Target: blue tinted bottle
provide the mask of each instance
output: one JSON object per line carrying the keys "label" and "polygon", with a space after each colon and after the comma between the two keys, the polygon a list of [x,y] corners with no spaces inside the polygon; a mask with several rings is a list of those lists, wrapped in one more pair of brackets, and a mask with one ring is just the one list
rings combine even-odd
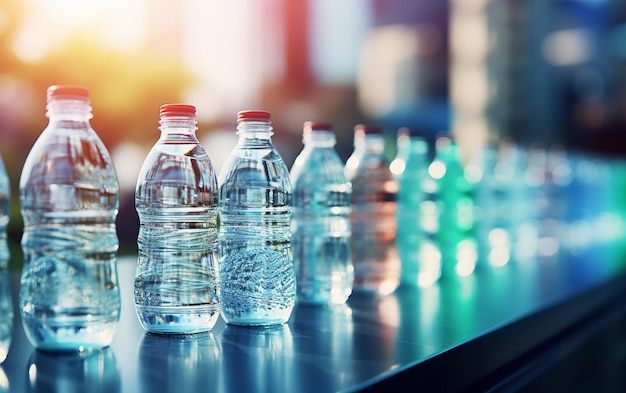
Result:
{"label": "blue tinted bottle", "polygon": [[135,204],[140,220],[138,243],[139,254],[134,283],[134,298],[137,315],[144,329],[152,333],[169,334],[190,334],[212,330],[219,316],[220,291],[217,258],[217,222],[218,188],[216,175],[210,158],[196,137],[196,107],[184,104],[163,104],[160,109],[160,137],[146,157],[138,178],[135,195]]}
{"label": "blue tinted bottle", "polygon": [[286,322],[290,317],[295,303],[296,285],[291,246],[290,220],[292,211],[292,188],[287,167],[272,142],[271,114],[266,111],[249,110],[238,112],[237,128],[238,142],[222,168],[219,180],[220,186],[219,208],[220,216],[219,251],[222,292],[221,315],[227,323],[236,325],[263,326],[278,325]]}
{"label": "blue tinted bottle", "polygon": [[290,173],[293,190],[292,243],[297,281],[297,300],[302,303],[323,304],[344,304],[352,292],[354,277],[350,245],[351,234],[349,216],[351,205],[351,184],[343,173],[343,164],[335,150],[336,138],[331,124],[318,122],[305,122],[303,129],[303,138],[304,148],[295,160]]}
{"label": "blue tinted bottle", "polygon": [[82,87],[66,86],[51,86],[47,93],[47,113],[49,123],[28,154],[20,179],[20,196],[21,212],[24,222],[24,232],[21,243],[24,256],[19,295],[19,306],[26,335],[36,348],[48,350],[86,350],[108,346],[117,330],[121,307],[116,264],[118,241],[116,230],[116,219],[119,203],[119,188],[115,170],[109,154],[90,124],[91,110],[88,90]]}

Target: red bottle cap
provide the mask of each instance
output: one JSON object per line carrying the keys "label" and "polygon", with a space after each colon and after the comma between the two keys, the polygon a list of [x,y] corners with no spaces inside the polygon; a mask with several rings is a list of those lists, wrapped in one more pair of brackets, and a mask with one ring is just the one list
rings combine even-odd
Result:
{"label": "red bottle cap", "polygon": [[80,86],[66,85],[51,85],[47,90],[47,97],[48,101],[53,98],[76,99],[81,100],[85,100],[89,99],[90,94],[88,89],[84,87]]}
{"label": "red bottle cap", "polygon": [[382,130],[380,127],[372,125],[359,124],[354,127],[355,134],[356,133],[362,133],[367,135],[371,135],[382,134]]}
{"label": "red bottle cap", "polygon": [[303,127],[304,131],[333,131],[333,126],[332,124],[328,122],[308,121],[306,122],[305,122]]}
{"label": "red bottle cap", "polygon": [[238,112],[237,122],[244,121],[267,121],[271,120],[271,114],[269,111],[257,110],[246,110]]}
{"label": "red bottle cap", "polygon": [[196,116],[196,108],[194,105],[173,103],[175,104],[164,104],[160,106],[160,116]]}

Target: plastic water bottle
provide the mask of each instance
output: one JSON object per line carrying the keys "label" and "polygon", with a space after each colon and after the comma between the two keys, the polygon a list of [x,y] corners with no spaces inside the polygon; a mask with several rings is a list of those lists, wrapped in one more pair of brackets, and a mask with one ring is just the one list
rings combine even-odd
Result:
{"label": "plastic water bottle", "polygon": [[398,184],[389,168],[389,161],[384,152],[385,142],[382,129],[374,126],[356,125],[354,132],[354,151],[347,161],[344,170],[345,175],[352,183],[352,209],[350,215],[352,234],[351,242],[352,258],[355,271],[354,291],[385,295],[393,293],[400,283],[401,264],[396,244],[397,226],[396,217]]}
{"label": "plastic water bottle", "polygon": [[295,160],[290,173],[294,194],[293,198],[294,208],[291,227],[292,231],[292,243],[297,282],[297,298],[299,302],[319,304],[344,304],[352,292],[354,277],[350,245],[351,234],[349,216],[351,205],[351,184],[346,178],[343,172],[343,164],[335,150],[336,138],[331,124],[318,122],[305,122],[303,132],[304,148]]}
{"label": "plastic water bottle", "polygon": [[238,142],[226,161],[220,174],[220,192],[219,205],[220,219],[219,250],[222,291],[221,315],[227,323],[238,325],[265,326],[283,324],[290,318],[296,299],[296,285],[291,246],[290,222],[292,210],[292,188],[287,167],[272,143],[271,113],[266,111],[249,110],[238,112],[237,128]]}
{"label": "plastic water bottle", "polygon": [[478,248],[474,232],[475,216],[474,203],[471,184],[466,177],[464,164],[461,160],[459,147],[451,138],[443,136],[437,139],[435,158],[429,166],[429,173],[435,185],[435,196],[438,221],[436,239],[442,258],[442,276],[453,278],[460,276],[467,276],[474,272],[478,258]]}
{"label": "plastic water bottle", "polygon": [[160,137],[147,156],[138,177],[135,196],[135,203],[140,221],[138,240],[139,255],[134,284],[134,298],[137,315],[144,329],[152,333],[171,334],[187,334],[212,330],[219,316],[220,291],[217,258],[217,246],[218,188],[216,175],[211,160],[196,137],[196,107],[184,104],[165,104],[160,107]]}
{"label": "plastic water bottle", "polygon": [[0,157],[0,268],[7,268],[10,255],[9,254],[7,235],[7,227],[9,222],[10,206],[10,185],[8,176],[1,155]]}
{"label": "plastic water bottle", "polygon": [[422,209],[426,200],[425,183],[428,177],[428,167],[430,163],[428,142],[419,131],[403,128],[398,131],[398,143],[404,145],[402,149],[403,154],[391,163],[402,163],[396,166],[396,176],[399,184],[397,220],[398,224],[397,235],[397,244],[402,266],[401,281],[402,285],[426,287],[435,283],[441,275],[441,255],[436,244],[426,237],[426,233],[419,224],[422,217]]}
{"label": "plastic water bottle", "polygon": [[36,348],[48,350],[87,350],[109,346],[117,330],[120,314],[120,296],[116,263],[118,244],[115,222],[119,203],[119,186],[112,161],[104,145],[90,125],[91,110],[88,90],[82,87],[64,86],[51,86],[47,92],[47,113],[49,123],[32,148],[24,165],[20,180],[20,194],[21,212],[25,224],[22,244],[24,257],[19,296],[19,305],[26,334]]}

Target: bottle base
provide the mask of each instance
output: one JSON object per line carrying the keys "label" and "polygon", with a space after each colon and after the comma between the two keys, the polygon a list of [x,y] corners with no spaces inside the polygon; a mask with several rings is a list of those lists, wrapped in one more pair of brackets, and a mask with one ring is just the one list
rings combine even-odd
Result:
{"label": "bottle base", "polygon": [[24,329],[28,338],[31,343],[37,350],[59,352],[83,352],[101,349],[110,346],[118,327],[118,322],[117,318],[107,321],[88,320],[84,318],[72,320],[66,317],[58,318],[46,318],[45,322],[31,316],[23,315],[23,321]]}
{"label": "bottle base", "polygon": [[222,317],[227,324],[231,325],[264,327],[275,326],[285,324],[289,319],[291,315],[292,309],[290,309],[283,312],[270,315],[259,315],[259,313],[240,313],[234,317],[229,317],[226,313],[222,312]]}
{"label": "bottle base", "polygon": [[229,325],[239,326],[258,327],[268,327],[277,326],[285,324],[288,320],[281,319],[273,320],[246,319],[235,319],[233,320],[229,320],[225,322]]}
{"label": "bottle base", "polygon": [[347,295],[343,292],[340,295],[330,294],[306,295],[298,294],[297,298],[297,302],[301,304],[314,305],[340,305],[346,303],[352,291],[350,291]]}
{"label": "bottle base", "polygon": [[219,317],[219,307],[215,305],[205,306],[144,306],[136,304],[136,311],[141,324],[146,331],[154,334],[171,335],[182,335],[209,332],[215,325]]}
{"label": "bottle base", "polygon": [[363,281],[359,282],[355,281],[355,284],[353,289],[353,293],[358,294],[380,296],[386,296],[392,294],[399,287],[400,283],[400,279],[393,279],[395,280],[377,281]]}
{"label": "bottle base", "polygon": [[348,279],[329,277],[322,277],[315,279],[309,279],[301,278],[297,283],[297,301],[303,304],[322,305],[345,304],[352,292],[353,286],[353,280],[352,276]]}

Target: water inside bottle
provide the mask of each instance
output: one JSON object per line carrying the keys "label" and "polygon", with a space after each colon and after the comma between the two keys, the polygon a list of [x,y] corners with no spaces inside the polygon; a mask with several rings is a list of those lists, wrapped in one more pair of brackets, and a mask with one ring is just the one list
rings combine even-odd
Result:
{"label": "water inside bottle", "polygon": [[227,255],[221,262],[220,271],[222,286],[222,310],[226,320],[233,324],[250,325],[269,325],[282,323],[288,320],[294,306],[296,285],[291,254],[289,222],[290,216],[290,208],[274,208],[266,211],[244,211],[234,212],[224,211],[221,216],[222,232],[220,242],[220,255]]}
{"label": "water inside bottle", "polygon": [[318,179],[319,183],[317,187],[304,187],[296,188],[295,199],[301,202],[294,209],[292,221],[292,245],[298,280],[297,287],[298,301],[303,303],[322,304],[340,304],[345,302],[352,292],[354,276],[351,258],[351,231],[348,216],[350,212],[351,200],[350,188],[345,185],[345,179],[341,182],[323,184],[322,179]]}
{"label": "water inside bottle", "polygon": [[35,225],[26,227],[22,240],[25,262],[20,285],[20,304],[25,331],[32,341],[38,344],[38,348],[54,350],[69,350],[99,348],[110,344],[117,329],[120,313],[120,296],[117,277],[116,259],[118,244],[116,232],[108,212],[92,211],[82,211],[79,218],[77,212],[72,212],[80,221],[73,225],[64,224],[57,213]]}
{"label": "water inside bottle", "polygon": [[282,159],[269,140],[269,129],[259,132],[264,138],[256,138],[254,133],[249,134],[240,129],[240,141],[229,157],[222,171],[220,191],[220,237],[219,241],[220,275],[222,287],[222,317],[230,324],[265,326],[281,324],[288,320],[295,304],[296,286],[291,249],[291,237],[290,226],[292,197],[289,173]]}
{"label": "water inside bottle", "polygon": [[190,207],[151,209],[141,212],[142,222],[138,239],[139,251],[138,267],[134,287],[134,294],[137,313],[142,324],[147,330],[153,332],[177,334],[203,332],[214,326],[219,316],[219,281],[216,250],[217,241],[216,210],[199,207],[191,208]]}

